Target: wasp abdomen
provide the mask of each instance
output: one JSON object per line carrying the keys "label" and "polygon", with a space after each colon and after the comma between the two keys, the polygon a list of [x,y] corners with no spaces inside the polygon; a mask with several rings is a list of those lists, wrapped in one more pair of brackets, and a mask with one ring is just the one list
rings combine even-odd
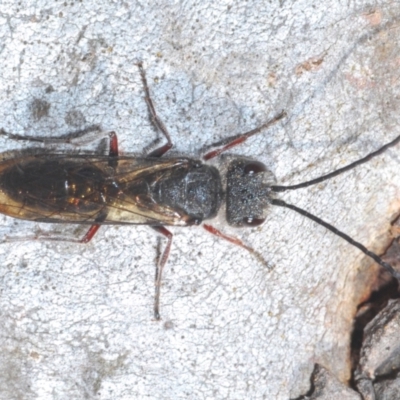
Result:
{"label": "wasp abdomen", "polygon": [[101,209],[105,199],[105,192],[107,192],[106,178],[103,171],[93,165],[68,161],[64,159],[40,160],[31,159],[27,162],[16,163],[4,171],[0,180],[0,187],[9,197],[25,206],[33,207],[39,210],[59,212],[79,210],[85,212]]}

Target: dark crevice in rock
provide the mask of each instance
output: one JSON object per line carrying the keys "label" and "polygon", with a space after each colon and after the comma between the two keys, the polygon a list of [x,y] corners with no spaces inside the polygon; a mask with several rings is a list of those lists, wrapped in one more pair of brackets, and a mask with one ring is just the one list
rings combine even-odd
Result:
{"label": "dark crevice in rock", "polygon": [[310,388],[306,394],[300,396],[289,400],[306,400],[310,398],[314,392],[315,390],[315,377],[318,372],[319,367],[318,364],[315,364],[314,369],[310,377]]}
{"label": "dark crevice in rock", "polygon": [[[354,322],[353,330],[351,338],[351,350],[352,374],[351,385],[355,388],[354,376],[354,372],[358,366],[363,338],[364,329],[369,322],[383,309],[387,306],[388,300],[393,299],[400,298],[399,282],[387,272],[380,270],[379,274],[371,284],[371,293],[368,299],[358,306]],[[400,237],[396,237],[391,243],[382,257],[384,261],[392,265],[395,270],[400,271]],[[392,233],[396,236],[400,233],[400,218],[396,218],[392,223]]]}
{"label": "dark crevice in rock", "polygon": [[[354,379],[354,373],[359,363],[360,355],[364,334],[364,329],[369,322],[383,309],[387,306],[389,300],[392,299],[400,298],[399,283],[395,278],[391,277],[388,273],[381,271],[374,282],[374,289],[368,299],[358,306],[356,315],[354,321],[353,331],[351,337],[351,352],[352,376],[350,384],[353,389],[357,390]],[[386,254],[388,254],[392,246],[390,246]],[[385,261],[390,262],[386,256]]]}

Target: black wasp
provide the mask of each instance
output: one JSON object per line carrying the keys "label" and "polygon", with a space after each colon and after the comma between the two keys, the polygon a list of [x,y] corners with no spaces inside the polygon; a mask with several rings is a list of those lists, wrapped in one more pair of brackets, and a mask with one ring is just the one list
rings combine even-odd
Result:
{"label": "black wasp", "polygon": [[[320,224],[358,248],[398,279],[400,274],[378,256],[345,234],[326,222],[302,209],[274,197],[273,193],[302,188],[322,182],[347,171],[382,153],[400,141],[400,136],[371,154],[347,166],[315,179],[292,186],[275,186],[273,174],[262,163],[242,157],[229,157],[223,175],[220,170],[203,162],[216,157],[284,118],[286,114],[282,112],[260,127],[235,137],[224,145],[204,155],[202,161],[187,157],[161,158],[173,145],[167,129],[156,113],[150,94],[143,65],[138,63],[144,88],[146,101],[152,124],[167,138],[167,143],[151,152],[144,158],[119,155],[116,132],[107,132],[110,139],[109,155],[65,154],[54,154],[44,151],[30,155],[14,154],[0,162],[0,212],[16,218],[41,222],[55,223],[87,224],[91,227],[82,239],[72,241],[86,243],[91,240],[101,225],[125,225],[146,224],[167,238],[167,244],[160,258],[156,275],[154,312],[156,320],[160,318],[159,307],[162,272],[169,256],[173,235],[165,226],[180,226],[201,225],[209,232],[245,248],[258,257],[257,252],[238,239],[225,234],[203,221],[215,218],[225,202],[225,218],[228,224],[236,227],[257,226],[265,222],[267,209],[271,205],[287,207]],[[69,135],[66,139],[44,138],[31,138],[0,131],[14,140],[27,140],[47,143],[61,141],[70,142],[75,139]],[[43,238],[47,240],[61,240],[57,238]]]}

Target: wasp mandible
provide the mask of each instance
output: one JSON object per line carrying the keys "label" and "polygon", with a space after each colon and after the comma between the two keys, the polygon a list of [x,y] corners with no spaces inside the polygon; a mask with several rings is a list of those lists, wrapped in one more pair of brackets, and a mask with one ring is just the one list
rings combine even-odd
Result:
{"label": "wasp mandible", "polygon": [[[163,270],[167,262],[171,247],[173,235],[165,226],[181,226],[202,225],[209,232],[244,248],[259,258],[259,253],[237,238],[227,235],[205,222],[217,216],[225,202],[225,218],[228,224],[235,227],[254,227],[264,223],[270,205],[282,206],[293,210],[323,226],[338,235],[370,257],[399,280],[400,274],[378,256],[330,224],[304,210],[274,197],[272,193],[303,188],[316,184],[348,171],[382,153],[400,141],[400,136],[369,155],[344,167],[315,179],[292,186],[275,186],[273,174],[261,162],[242,157],[230,157],[224,171],[206,163],[283,119],[287,115],[283,110],[269,121],[257,128],[228,140],[224,145],[205,154],[202,160],[185,157],[163,158],[173,146],[169,133],[155,111],[142,63],[138,63],[151,123],[166,137],[167,143],[152,151],[145,157],[119,156],[117,136],[115,132],[106,132],[110,139],[108,155],[66,154],[53,154],[44,150],[31,155],[15,155],[0,162],[0,212],[12,217],[39,222],[81,224],[91,225],[84,238],[69,241],[87,243],[92,239],[101,225],[128,225],[143,224],[148,225],[167,238],[167,242],[159,260],[155,282],[154,316],[159,319],[160,288]],[[77,135],[68,135],[64,138],[37,137],[33,138],[14,134],[1,130],[2,134],[14,140],[25,140],[47,143],[71,143],[87,133],[83,131]],[[43,240],[61,240],[46,236]]]}

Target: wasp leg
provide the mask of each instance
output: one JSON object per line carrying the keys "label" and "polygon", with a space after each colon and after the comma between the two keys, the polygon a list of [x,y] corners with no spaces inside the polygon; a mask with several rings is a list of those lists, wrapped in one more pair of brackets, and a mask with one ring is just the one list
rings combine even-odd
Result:
{"label": "wasp leg", "polygon": [[79,240],[79,243],[87,243],[92,239],[99,229],[101,225],[99,224],[93,224],[83,238]]}
{"label": "wasp leg", "polygon": [[69,238],[53,236],[47,236],[42,234],[42,236],[13,237],[7,237],[5,241],[7,242],[20,241],[31,241],[35,240],[46,241],[53,241],[62,242],[79,243],[86,244],[93,238],[101,226],[101,224],[106,218],[108,213],[106,209],[99,213],[95,220],[95,223],[92,225],[90,227],[86,234],[80,239]]}
{"label": "wasp leg", "polygon": [[[33,137],[10,133],[0,128],[0,135],[4,135],[13,140],[20,140],[33,142],[47,144],[62,144],[83,145],[107,137],[109,138],[109,157],[116,157],[119,155],[117,134],[113,131],[102,131],[99,126],[95,125],[85,129],[67,134],[60,137]],[[110,166],[115,166],[115,160],[110,160]]]}
{"label": "wasp leg", "polygon": [[234,138],[228,139],[227,144],[219,148],[206,153],[203,157],[204,160],[209,160],[218,156],[222,153],[244,142],[249,138],[255,135],[274,124],[286,116],[286,112],[282,111],[277,115],[267,122],[259,127],[248,132],[235,136]]}
{"label": "wasp leg", "polygon": [[109,133],[110,142],[109,143],[109,159],[108,163],[110,167],[115,168],[116,168],[118,164],[118,160],[117,158],[119,154],[118,143],[118,139],[116,133],[113,131]]}
{"label": "wasp leg", "polygon": [[104,137],[110,136],[110,132],[106,131],[102,131],[99,125],[94,125],[89,127],[82,130],[77,131],[68,133],[64,135],[56,137],[50,136],[27,136],[23,135],[15,134],[8,132],[3,129],[0,129],[0,134],[5,136],[13,140],[18,140],[34,142],[46,144],[64,144],[83,145],[100,139]]}
{"label": "wasp leg", "polygon": [[159,310],[160,300],[160,295],[162,275],[165,264],[166,265],[169,255],[172,243],[173,234],[163,226],[152,226],[153,229],[167,238],[167,244],[161,256],[157,266],[155,277],[155,294],[154,311],[154,315],[156,320],[160,320],[160,314]]}
{"label": "wasp leg", "polygon": [[89,229],[82,239],[76,240],[74,241],[76,242],[85,244],[91,241],[91,240],[95,235],[101,226],[101,223],[107,218],[108,212],[106,208],[99,212],[99,213],[95,220],[95,224],[91,225]]}
{"label": "wasp leg", "polygon": [[108,137],[109,135],[110,140],[109,145],[109,156],[112,157],[117,157],[119,154],[118,143],[118,139],[116,134],[114,131],[110,131]]}
{"label": "wasp leg", "polygon": [[39,236],[35,235],[36,236],[14,237],[10,237],[6,236],[4,240],[5,243],[12,242],[39,241],[50,241],[55,242],[72,243],[85,244],[89,242],[94,236],[97,232],[101,225],[99,224],[93,224],[89,229],[87,233],[81,239],[77,239],[65,237],[51,236],[45,236],[48,235],[43,233]]}
{"label": "wasp leg", "polygon": [[157,115],[155,108],[151,99],[145,72],[143,66],[143,65],[140,61],[137,65],[139,69],[145,93],[145,99],[148,109],[150,116],[151,123],[153,124],[156,129],[161,131],[166,138],[167,139],[167,143],[159,148],[154,150],[148,154],[148,157],[160,157],[173,147],[173,145],[169,134],[164,124],[161,120]]}
{"label": "wasp leg", "polygon": [[241,240],[235,237],[224,234],[224,233],[212,226],[207,224],[202,224],[203,228],[208,232],[218,237],[228,241],[229,242],[239,246],[245,249],[249,252],[263,264],[267,266],[269,269],[273,269],[272,268],[259,252],[243,243]]}

